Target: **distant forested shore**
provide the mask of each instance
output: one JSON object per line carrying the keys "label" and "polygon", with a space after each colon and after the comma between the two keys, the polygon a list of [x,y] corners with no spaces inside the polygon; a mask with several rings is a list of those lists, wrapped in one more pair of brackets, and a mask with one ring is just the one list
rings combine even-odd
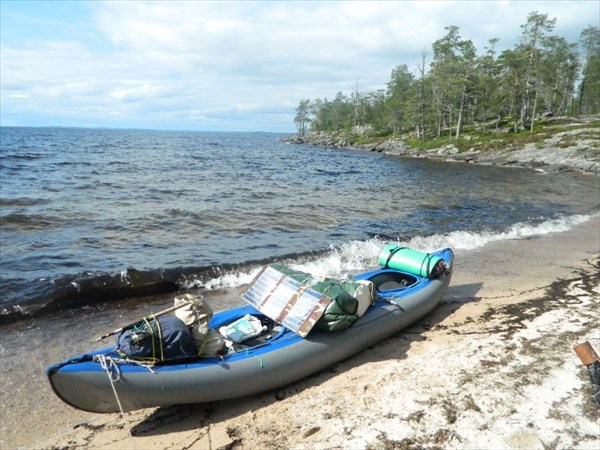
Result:
{"label": "distant forested shore", "polygon": [[426,150],[452,144],[462,154],[471,147],[463,141],[485,134],[491,138],[499,133],[532,133],[543,118],[560,117],[594,116],[600,113],[600,33],[598,26],[590,26],[581,31],[579,43],[572,43],[552,34],[557,20],[539,12],[531,12],[521,28],[521,40],[515,47],[498,53],[495,48],[499,39],[491,38],[483,54],[479,55],[472,41],[461,36],[459,26],[446,26],[446,35],[432,44],[432,53],[423,50],[417,74],[411,73],[405,63],[395,67],[385,88],[370,92],[360,92],[358,86],[349,95],[339,92],[331,99],[301,99],[294,119],[298,140],[310,140],[307,135],[333,137],[352,146],[375,145],[400,139],[406,147]]}

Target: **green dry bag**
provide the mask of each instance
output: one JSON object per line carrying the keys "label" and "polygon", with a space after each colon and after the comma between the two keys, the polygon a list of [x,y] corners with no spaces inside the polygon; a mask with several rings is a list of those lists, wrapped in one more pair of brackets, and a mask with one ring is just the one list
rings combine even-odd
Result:
{"label": "green dry bag", "polygon": [[435,278],[444,271],[445,267],[444,261],[440,257],[426,253],[421,252],[393,244],[387,244],[380,254],[378,262],[383,267],[405,272],[423,277]]}

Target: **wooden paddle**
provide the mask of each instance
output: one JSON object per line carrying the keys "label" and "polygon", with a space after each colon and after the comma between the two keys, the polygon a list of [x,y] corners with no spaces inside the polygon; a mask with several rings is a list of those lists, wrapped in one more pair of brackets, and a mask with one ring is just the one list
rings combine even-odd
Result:
{"label": "wooden paddle", "polygon": [[[102,340],[113,335],[120,333],[129,329],[133,328],[142,321],[138,320],[118,329],[116,329],[92,341],[94,343]],[[159,317],[174,311],[192,303],[186,301],[182,301],[182,302],[156,313],[149,316],[150,318],[154,318]]]}

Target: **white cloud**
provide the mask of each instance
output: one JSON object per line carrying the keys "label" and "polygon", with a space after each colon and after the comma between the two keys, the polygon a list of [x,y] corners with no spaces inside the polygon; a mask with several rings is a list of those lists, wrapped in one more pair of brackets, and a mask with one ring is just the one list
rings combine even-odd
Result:
{"label": "white cloud", "polygon": [[[458,25],[464,38],[472,39],[481,54],[489,38],[500,37],[499,49],[514,46],[529,11],[538,10],[558,19],[556,33],[574,41],[598,8],[595,2],[488,1],[308,2],[135,2],[91,2],[87,4],[93,15],[76,27],[66,19],[64,31],[58,38],[37,38],[28,27],[28,39],[2,41],[2,124],[8,124],[13,109],[22,115],[27,111],[50,124],[57,120],[77,126],[78,121],[106,126],[139,126],[175,128],[293,130],[294,108],[302,98],[333,97],[337,91],[350,92],[358,81],[360,89],[366,91],[384,88],[392,69],[400,63],[415,69],[420,60],[420,53],[445,34],[444,26]],[[51,29],[59,29],[55,18]],[[45,22],[35,18],[38,27]]]}

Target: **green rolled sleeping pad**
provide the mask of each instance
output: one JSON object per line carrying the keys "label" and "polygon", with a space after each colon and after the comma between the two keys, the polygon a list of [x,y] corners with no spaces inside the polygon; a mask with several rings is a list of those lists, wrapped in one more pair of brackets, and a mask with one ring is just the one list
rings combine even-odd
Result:
{"label": "green rolled sleeping pad", "polygon": [[383,267],[401,271],[423,277],[436,278],[445,268],[444,262],[440,257],[430,254],[421,252],[394,244],[387,244],[380,254],[378,262]]}

